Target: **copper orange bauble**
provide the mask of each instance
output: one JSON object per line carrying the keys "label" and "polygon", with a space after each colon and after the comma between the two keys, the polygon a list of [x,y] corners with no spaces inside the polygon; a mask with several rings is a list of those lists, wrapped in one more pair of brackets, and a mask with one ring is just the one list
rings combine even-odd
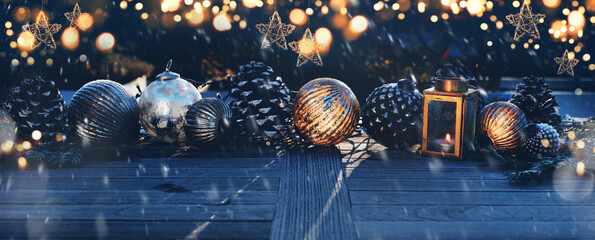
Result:
{"label": "copper orange bauble", "polygon": [[301,134],[307,139],[317,145],[330,146],[340,143],[350,137],[353,132],[356,128],[360,115],[360,105],[355,95],[347,85],[338,80],[330,78],[319,78],[306,83],[299,91],[293,104],[293,119]]}
{"label": "copper orange bauble", "polygon": [[486,135],[491,139],[495,150],[503,152],[511,152],[520,147],[524,137],[524,129],[527,124],[527,120],[522,110],[515,105],[507,102],[499,101],[488,105],[480,112],[479,133]]}

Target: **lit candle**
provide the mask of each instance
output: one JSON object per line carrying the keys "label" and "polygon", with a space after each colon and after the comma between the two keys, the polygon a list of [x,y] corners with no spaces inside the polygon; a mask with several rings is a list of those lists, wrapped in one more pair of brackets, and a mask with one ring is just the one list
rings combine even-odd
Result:
{"label": "lit candle", "polygon": [[436,140],[436,142],[440,147],[441,151],[444,153],[452,153],[453,151],[454,146],[454,142],[451,138],[451,135],[447,133],[444,139],[440,139]]}

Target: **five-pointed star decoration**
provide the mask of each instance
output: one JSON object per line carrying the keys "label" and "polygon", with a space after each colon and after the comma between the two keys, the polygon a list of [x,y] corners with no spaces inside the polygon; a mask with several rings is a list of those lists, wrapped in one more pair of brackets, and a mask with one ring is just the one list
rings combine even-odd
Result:
{"label": "five-pointed star decoration", "polygon": [[533,14],[530,7],[527,2],[524,2],[521,8],[519,13],[507,15],[506,17],[510,23],[516,27],[515,32],[514,40],[517,41],[526,34],[530,35],[536,39],[540,39],[540,35],[537,27],[537,23],[542,23],[545,15],[540,13],[538,14]]}
{"label": "five-pointed star decoration", "polygon": [[34,44],[31,48],[32,49],[36,48],[42,43],[49,47],[54,49],[56,48],[56,44],[54,39],[53,34],[57,33],[62,27],[60,24],[50,24],[47,17],[42,10],[38,16],[35,23],[25,25],[21,28],[26,31],[30,31],[33,35],[35,39]]}
{"label": "five-pointed star decoration", "polygon": [[[76,3],[72,12],[68,12],[64,14],[70,23],[70,27],[76,27],[78,26],[77,21],[78,17],[82,14],[79,6],[78,3]],[[85,26],[82,26],[82,28],[85,28]]]}
{"label": "five-pointed star decoration", "polygon": [[281,18],[276,10],[273,15],[269,19],[269,23],[262,23],[255,25],[259,32],[265,34],[265,37],[262,43],[261,48],[263,49],[268,48],[271,44],[276,43],[276,45],[280,47],[285,50],[287,50],[287,43],[285,37],[292,33],[295,28],[295,25],[289,24],[285,24],[281,22]]}
{"label": "five-pointed star decoration", "polygon": [[301,40],[297,42],[293,42],[289,43],[289,45],[293,51],[299,54],[297,62],[296,67],[299,67],[306,63],[308,60],[319,66],[323,66],[322,60],[319,53],[320,46],[315,40],[309,28],[307,28]]}
{"label": "five-pointed star decoration", "polygon": [[569,58],[568,54],[568,50],[565,50],[565,51],[562,58],[558,57],[553,58],[558,65],[559,63],[559,66],[557,74],[559,75],[565,73],[563,72],[568,72],[571,76],[575,76],[574,75],[573,67],[577,65],[579,61],[578,59],[573,58]]}

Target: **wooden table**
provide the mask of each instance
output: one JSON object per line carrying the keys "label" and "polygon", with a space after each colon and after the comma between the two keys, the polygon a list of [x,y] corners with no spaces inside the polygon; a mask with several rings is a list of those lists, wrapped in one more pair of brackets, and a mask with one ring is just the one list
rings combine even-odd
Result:
{"label": "wooden table", "polygon": [[[352,143],[346,142],[334,148],[321,148],[287,152],[281,156],[277,151],[257,148],[211,152],[173,146],[165,147],[148,146],[133,157],[114,161],[88,162],[79,168],[63,169],[31,168],[27,170],[3,169],[0,173],[0,238],[70,239],[93,238],[117,239],[128,238],[194,238],[353,239],[442,238],[593,238],[595,231],[595,204],[593,190],[594,178],[577,179],[573,174],[574,169],[560,169],[552,179],[539,184],[510,185],[497,160],[488,159],[478,162],[423,157],[404,151],[388,151],[376,143],[364,151],[365,144],[354,151]],[[357,144],[365,138],[355,137],[350,139]]]}

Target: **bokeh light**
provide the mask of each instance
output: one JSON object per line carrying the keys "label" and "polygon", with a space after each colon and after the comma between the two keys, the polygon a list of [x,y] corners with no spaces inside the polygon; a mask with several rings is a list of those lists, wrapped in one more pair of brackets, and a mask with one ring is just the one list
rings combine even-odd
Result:
{"label": "bokeh light", "polygon": [[174,12],[178,10],[181,4],[181,0],[163,0],[163,2],[161,4],[161,8],[162,12]]}
{"label": "bokeh light", "polygon": [[568,16],[568,21],[569,25],[581,30],[585,23],[585,18],[583,14],[577,10],[573,10],[575,11],[570,12]]}
{"label": "bokeh light", "polygon": [[27,168],[28,164],[28,163],[25,157],[19,157],[17,161],[18,167],[21,170],[25,170]]}
{"label": "bokeh light", "polygon": [[225,14],[218,14],[213,20],[213,24],[214,28],[218,31],[227,31],[231,29],[231,19]]}
{"label": "bokeh light", "polygon": [[245,7],[248,8],[252,8],[257,7],[258,3],[258,0],[243,0],[242,2]]}
{"label": "bokeh light", "polygon": [[547,7],[552,8],[557,8],[560,4],[560,0],[543,0],[543,4]]}
{"label": "bokeh light", "polygon": [[42,136],[42,133],[38,130],[34,130],[32,133],[32,139],[38,141],[36,140],[40,140]]}
{"label": "bokeh light", "polygon": [[[187,18],[189,23],[194,26],[199,25],[204,22],[204,17],[203,13],[199,10],[195,9],[193,9],[188,13]],[[201,9],[202,11],[202,8]]]}
{"label": "bokeh light", "polygon": [[296,25],[303,25],[307,23],[307,16],[305,12],[301,9],[297,8],[291,11],[289,17],[291,22]]}
{"label": "bokeh light", "polygon": [[20,33],[18,38],[17,39],[18,48],[23,51],[32,51],[35,46],[35,38],[31,31],[24,31]]}
{"label": "bokeh light", "polygon": [[21,6],[21,7],[16,8],[16,9],[14,12],[14,16],[13,18],[15,21],[22,22],[29,18],[29,9]]}
{"label": "bokeh light", "polygon": [[328,28],[322,27],[318,29],[317,29],[314,35],[316,41],[319,45],[320,50],[323,54],[327,52],[328,52],[333,39],[332,34]]}
{"label": "bokeh light", "polygon": [[115,38],[111,33],[105,32],[104,32],[97,37],[96,42],[96,46],[100,51],[105,52],[112,50],[115,44]]}
{"label": "bokeh light", "polygon": [[77,18],[76,23],[79,29],[80,29],[83,31],[85,31],[91,28],[94,22],[94,20],[92,16],[88,13],[83,13]]}
{"label": "bokeh light", "polygon": [[467,0],[467,5],[466,7],[468,12],[472,15],[482,15],[485,10],[485,8],[486,0],[469,0],[468,2]]}
{"label": "bokeh light", "polygon": [[309,38],[302,38],[298,43],[299,46],[298,46],[300,54],[307,55],[309,55],[313,53],[316,49],[316,42]]}
{"label": "bokeh light", "polygon": [[76,28],[72,27],[67,27],[63,32],[61,38],[62,43],[64,48],[71,50],[72,50],[78,47],[79,43],[79,33]]}
{"label": "bokeh light", "polygon": [[331,0],[330,2],[330,6],[332,10],[336,11],[340,11],[341,9],[346,8],[347,4],[347,0]]}
{"label": "bokeh light", "polygon": [[365,31],[367,29],[368,25],[368,21],[364,16],[358,15],[351,19],[349,23],[349,29],[354,33],[361,33]]}

